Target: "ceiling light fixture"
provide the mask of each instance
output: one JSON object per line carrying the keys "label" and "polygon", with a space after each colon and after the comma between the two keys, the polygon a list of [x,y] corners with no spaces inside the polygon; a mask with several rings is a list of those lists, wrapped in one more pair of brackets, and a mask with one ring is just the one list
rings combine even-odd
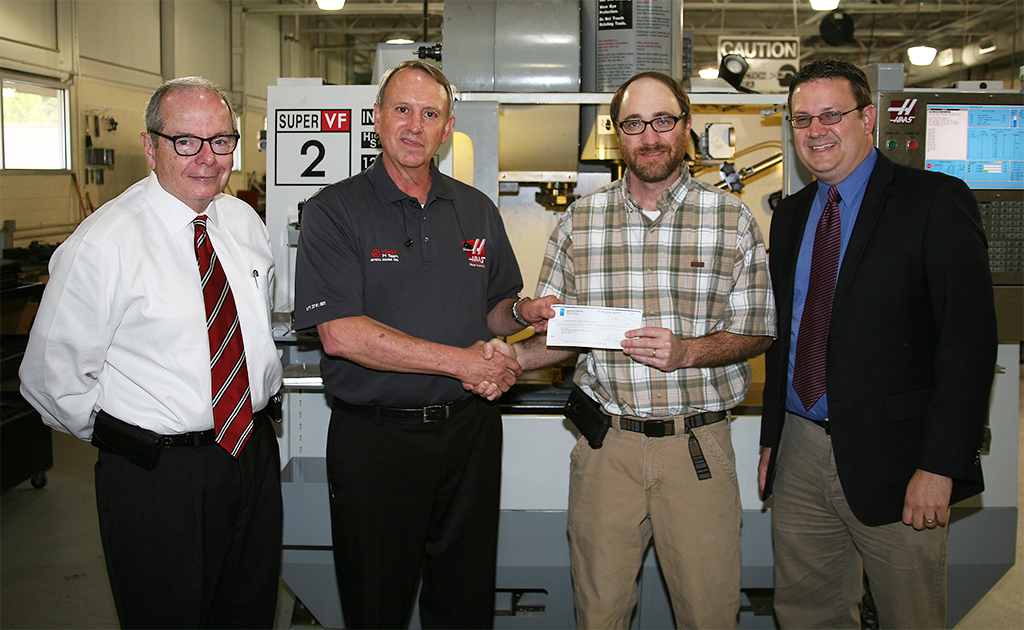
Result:
{"label": "ceiling light fixture", "polygon": [[318,8],[325,11],[336,11],[343,8],[346,0],[316,0]]}
{"label": "ceiling light fixture", "polygon": [[816,11],[832,11],[838,8],[840,0],[810,0],[811,8]]}
{"label": "ceiling light fixture", "polygon": [[960,49],[948,48],[941,51],[937,54],[937,62],[939,66],[944,67],[952,65],[954,63],[960,63],[961,59],[961,53]]}
{"label": "ceiling light fixture", "polygon": [[385,44],[396,44],[394,45],[403,44],[410,44],[414,43],[413,40],[408,39],[404,38],[394,38],[386,41]]}
{"label": "ceiling light fixture", "polygon": [[927,66],[932,64],[937,52],[936,48],[929,46],[921,45],[908,48],[907,53],[911,64],[917,66]]}

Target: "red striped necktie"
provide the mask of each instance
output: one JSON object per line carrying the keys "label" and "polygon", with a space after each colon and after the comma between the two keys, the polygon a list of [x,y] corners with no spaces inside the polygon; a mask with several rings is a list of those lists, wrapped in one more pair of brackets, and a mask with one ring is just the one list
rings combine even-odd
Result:
{"label": "red striped necktie", "polygon": [[217,442],[236,458],[252,432],[254,425],[244,347],[236,306],[224,272],[207,234],[205,215],[199,215],[193,222],[195,233],[195,249],[203,290],[211,356],[212,390],[213,411]]}
{"label": "red striped necktie", "polygon": [[836,187],[829,190],[826,206],[816,227],[807,293],[799,330],[794,365],[793,386],[805,408],[809,410],[826,392],[826,353],[832,307],[841,248],[841,231],[839,205],[841,198]]}

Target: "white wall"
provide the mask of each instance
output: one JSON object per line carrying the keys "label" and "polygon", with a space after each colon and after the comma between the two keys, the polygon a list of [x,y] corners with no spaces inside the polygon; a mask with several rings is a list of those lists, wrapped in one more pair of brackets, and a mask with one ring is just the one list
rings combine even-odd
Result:
{"label": "white wall", "polygon": [[117,0],[76,0],[73,4],[73,15],[78,32],[80,76],[145,87],[159,84],[161,80],[160,9],[160,0],[135,0],[128,2]]}
{"label": "white wall", "polygon": [[203,76],[230,91],[236,90],[232,84],[231,49],[232,41],[230,4],[223,0],[174,0],[173,68],[165,69],[165,77],[193,75]]}

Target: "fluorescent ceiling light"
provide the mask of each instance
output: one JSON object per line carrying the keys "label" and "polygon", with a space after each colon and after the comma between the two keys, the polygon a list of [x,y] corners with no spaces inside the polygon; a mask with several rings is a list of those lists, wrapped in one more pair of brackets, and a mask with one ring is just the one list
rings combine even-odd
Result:
{"label": "fluorescent ceiling light", "polygon": [[410,44],[414,43],[413,40],[402,38],[393,38],[395,39],[390,39],[385,42],[387,44]]}
{"label": "fluorescent ceiling light", "polygon": [[316,0],[318,8],[325,11],[335,11],[339,10],[343,8],[345,4],[345,0]]}
{"label": "fluorescent ceiling light", "polygon": [[907,52],[911,63],[916,66],[927,66],[931,64],[935,57],[937,52],[936,48],[929,46],[916,46],[914,47],[908,48]]}
{"label": "fluorescent ceiling light", "polygon": [[813,10],[818,11],[832,11],[837,9],[840,0],[810,0],[810,3]]}
{"label": "fluorescent ceiling light", "polygon": [[701,79],[711,80],[712,79],[717,79],[719,75],[719,70],[716,68],[706,68],[699,70],[698,74]]}

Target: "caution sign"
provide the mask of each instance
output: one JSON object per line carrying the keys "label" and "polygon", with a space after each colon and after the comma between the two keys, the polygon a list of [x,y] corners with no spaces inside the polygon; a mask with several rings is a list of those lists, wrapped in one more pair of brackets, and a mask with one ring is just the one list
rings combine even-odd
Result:
{"label": "caution sign", "polygon": [[791,81],[799,68],[800,41],[795,37],[719,37],[718,44],[719,59],[729,55],[740,55],[747,60],[749,68],[742,81],[742,86],[760,93],[787,93]]}

